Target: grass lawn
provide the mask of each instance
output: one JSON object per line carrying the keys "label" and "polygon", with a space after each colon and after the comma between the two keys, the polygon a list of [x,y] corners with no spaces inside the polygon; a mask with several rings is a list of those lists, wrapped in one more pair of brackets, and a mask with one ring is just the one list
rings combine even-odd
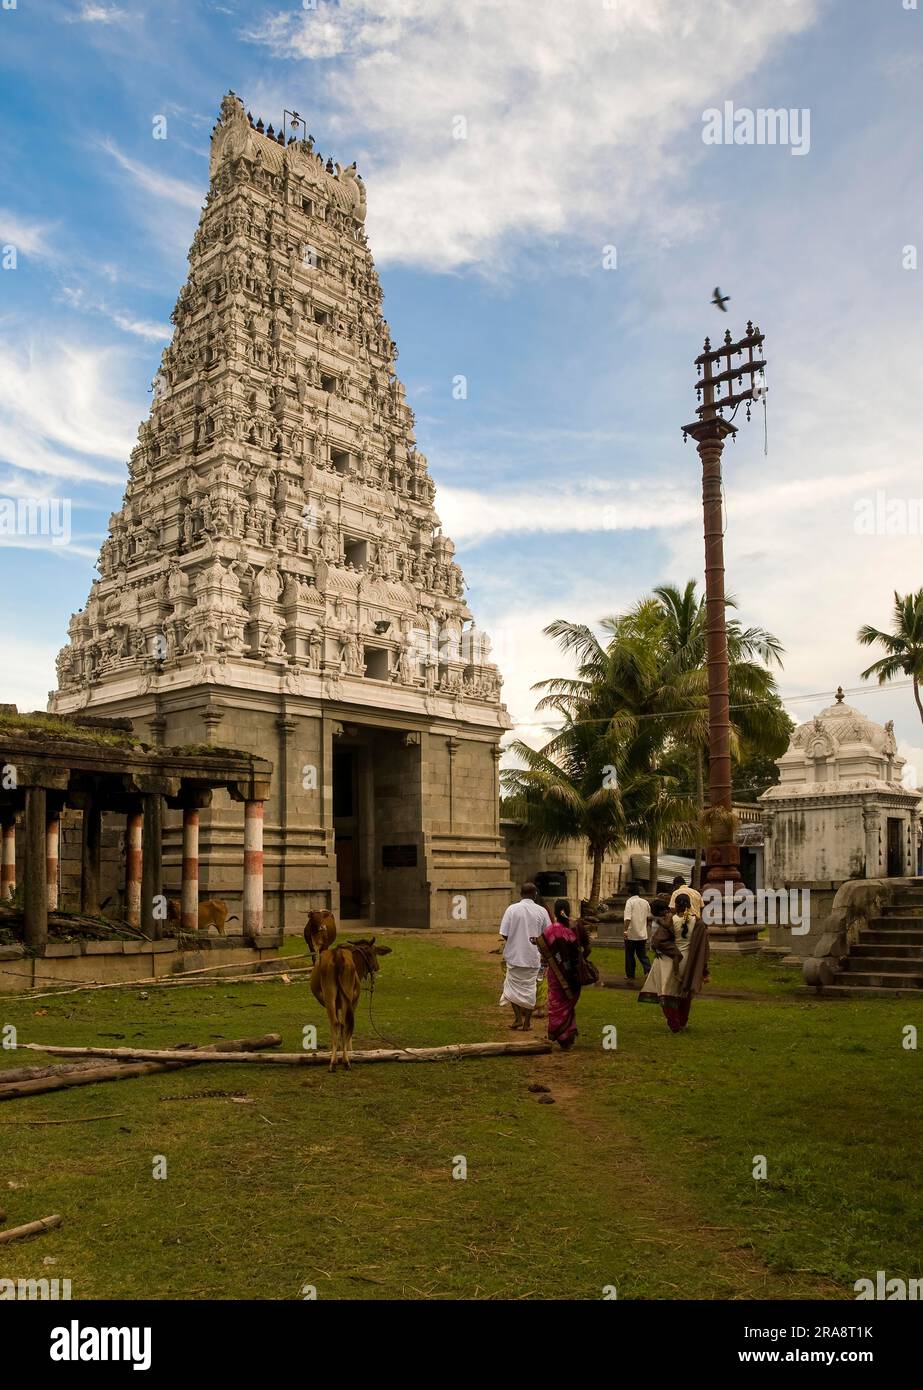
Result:
{"label": "grass lawn", "polygon": [[[619,989],[586,990],[579,1009],[581,1040],[570,1055],[356,1068],[350,1074],[227,1063],[0,1104],[0,1200],[11,1226],[59,1211],[64,1225],[32,1241],[0,1247],[0,1278],[70,1277],[74,1297],[298,1299],[307,1283],[323,1298],[600,1298],[609,1284],[624,1298],[853,1298],[853,1281],[883,1268],[890,1276],[917,1277],[923,1195],[919,1178],[920,1052],[902,1047],[904,1025],[923,1027],[923,1004],[917,1001],[820,1002],[794,995],[799,972],[761,961],[714,958],[713,984],[751,997],[699,999],[687,1034],[671,1036],[660,1013]],[[32,1002],[2,997],[0,1023],[15,1023],[22,1041],[152,1046],[281,1032],[285,1050],[300,1049],[304,1025],[314,1023],[326,1047],[326,1019],[301,981],[199,988],[97,991]],[[498,1008],[498,960],[462,940],[388,933],[394,953],[384,960],[373,1002],[375,1027],[391,1042],[416,1045],[504,1037],[509,1016]],[[362,997],[355,1045],[381,1047]],[[0,1067],[42,1061],[42,1055],[0,1051]],[[619,973],[620,956],[598,950],[604,973]],[[528,1085],[549,1085],[556,1104],[540,1104]],[[753,1180],[754,1156],[765,1155],[769,1176]],[[603,1050],[603,1031],[616,1027],[618,1048]],[[453,1159],[467,1159],[467,1179],[453,1179]],[[158,1155],[167,1159],[166,1179],[151,1176]]]}

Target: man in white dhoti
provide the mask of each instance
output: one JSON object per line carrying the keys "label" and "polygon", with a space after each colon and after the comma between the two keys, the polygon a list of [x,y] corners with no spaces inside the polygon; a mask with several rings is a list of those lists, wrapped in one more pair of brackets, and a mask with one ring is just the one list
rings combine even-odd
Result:
{"label": "man in white dhoti", "polygon": [[520,890],[520,901],[507,908],[503,916],[499,930],[502,942],[506,973],[500,1004],[511,1003],[514,1013],[513,1030],[527,1031],[531,1030],[531,1017],[536,1001],[536,982],[542,962],[539,951],[532,940],[550,926],[550,918],[546,910],[537,903],[537,889],[534,883],[524,883]]}

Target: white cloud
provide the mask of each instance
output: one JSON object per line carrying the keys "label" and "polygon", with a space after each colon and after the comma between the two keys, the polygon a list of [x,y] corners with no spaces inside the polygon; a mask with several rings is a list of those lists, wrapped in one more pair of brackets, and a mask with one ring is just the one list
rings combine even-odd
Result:
{"label": "white cloud", "polygon": [[[444,486],[437,491],[437,509],[447,532],[457,543],[476,543],[505,534],[520,536],[531,533],[568,534],[657,530],[669,535],[676,528],[696,534],[702,516],[699,484],[693,479],[682,484],[621,478],[614,480],[586,480],[582,484],[559,487],[544,482],[514,491],[481,492]],[[851,475],[847,473],[803,479],[789,479],[750,487],[734,500],[735,515],[749,529],[757,518],[763,527],[789,522],[796,513],[818,506],[828,515],[832,501],[853,499],[880,485],[884,475],[873,471]]]}
{"label": "white cloud", "polygon": [[49,242],[49,236],[53,229],[51,225],[26,220],[20,215],[8,209],[0,208],[0,244],[14,246],[18,253],[45,259],[55,258],[55,249]]}
{"label": "white cloud", "polygon": [[124,22],[131,18],[130,13],[113,6],[105,6],[97,4],[85,3],[76,15],[68,16],[68,22],[82,22],[108,25]]}
{"label": "white cloud", "polygon": [[[117,482],[123,477],[125,460],[133,446],[139,413],[137,406],[116,398],[113,388],[117,380],[117,351],[57,342],[53,344],[0,340],[0,459],[23,472],[61,479]],[[106,468],[99,459],[119,460],[119,467]]]}
{"label": "white cloud", "polygon": [[506,534],[521,536],[530,533],[579,533],[643,529],[684,524],[695,519],[697,506],[693,489],[667,484],[648,484],[642,492],[626,481],[559,487],[547,485],[524,487],[520,490],[480,492],[443,486],[438,489],[436,506],[447,533],[459,544],[475,543]]}
{"label": "white cloud", "polygon": [[173,330],[170,325],[142,319],[120,309],[113,309],[103,301],[91,298],[82,287],[75,285],[67,285],[62,288],[62,296],[71,307],[82,312],[96,313],[101,314],[123,331],[148,341],[169,342],[173,335]]}
{"label": "white cloud", "polygon": [[125,155],[110,138],[101,142],[102,148],[148,193],[158,200],[164,200],[199,211],[204,201],[205,193],[202,188],[165,174]]}
{"label": "white cloud", "polygon": [[[693,204],[664,216],[667,186],[684,173],[670,149],[671,140],[697,123],[718,92],[755,70],[777,43],[811,25],[819,7],[815,0],[778,0],[771,6],[743,5],[731,0],[678,7],[673,0],[565,0],[537,5],[533,0],[394,0],[384,9],[374,0],[320,1],[316,11],[278,12],[247,34],[282,59],[300,58],[318,65],[310,80],[325,82],[323,60],[335,60],[325,77],[334,131],[364,131],[365,150],[355,151],[371,181],[369,228],[379,261],[403,261],[442,270],[478,262],[496,269],[506,250],[567,232],[610,241],[614,217],[623,227],[638,216],[659,240],[675,241],[702,220]],[[281,93],[265,88],[267,107],[282,108]],[[456,138],[460,117],[467,123],[467,138]]]}
{"label": "white cloud", "polygon": [[147,320],[138,319],[119,311],[106,311],[116,325],[124,331],[149,341],[168,342],[172,338],[173,330],[170,325]]}
{"label": "white cloud", "polygon": [[46,710],[48,693],[55,683],[55,658],[62,643],[52,644],[18,639],[8,632],[4,638],[3,698],[5,702],[15,703],[21,713]]}
{"label": "white cloud", "polygon": [[905,758],[907,762],[902,775],[903,784],[913,790],[923,790],[923,746],[905,741],[899,741],[898,749],[899,755]]}

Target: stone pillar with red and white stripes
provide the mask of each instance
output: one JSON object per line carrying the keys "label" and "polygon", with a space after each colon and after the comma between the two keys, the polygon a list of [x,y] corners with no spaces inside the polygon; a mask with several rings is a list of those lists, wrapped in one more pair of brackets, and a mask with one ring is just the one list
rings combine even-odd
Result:
{"label": "stone pillar with red and white stripes", "polygon": [[263,800],[247,799],[245,804],[243,928],[246,940],[252,941],[263,932],[263,832],[264,804]]}
{"label": "stone pillar with red and white stripes", "polygon": [[46,861],[47,907],[49,912],[57,910],[59,903],[59,851],[61,816],[60,810],[51,807],[46,814]]}
{"label": "stone pillar with red and white stripes", "polygon": [[198,808],[184,807],[183,814],[182,883],[181,890],[181,925],[184,932],[196,931],[198,927],[199,880],[199,833],[200,817]]}
{"label": "stone pillar with red and white stripes", "polygon": [[0,900],[6,901],[14,897],[16,885],[16,830],[15,813],[11,812],[3,815],[2,826],[2,857],[0,857]]}
{"label": "stone pillar with red and white stripes", "polygon": [[133,927],[141,927],[142,868],[143,844],[143,812],[130,812],[126,818],[126,862],[125,895],[126,921]]}

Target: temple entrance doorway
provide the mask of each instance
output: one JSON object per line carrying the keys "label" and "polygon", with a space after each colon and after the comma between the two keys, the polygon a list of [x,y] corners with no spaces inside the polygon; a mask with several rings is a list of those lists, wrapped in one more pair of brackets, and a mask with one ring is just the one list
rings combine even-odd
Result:
{"label": "temple entrance doorway", "polygon": [[333,812],[336,873],[340,891],[340,916],[342,920],[357,920],[363,917],[360,852],[359,749],[351,747],[334,749],[333,766]]}

